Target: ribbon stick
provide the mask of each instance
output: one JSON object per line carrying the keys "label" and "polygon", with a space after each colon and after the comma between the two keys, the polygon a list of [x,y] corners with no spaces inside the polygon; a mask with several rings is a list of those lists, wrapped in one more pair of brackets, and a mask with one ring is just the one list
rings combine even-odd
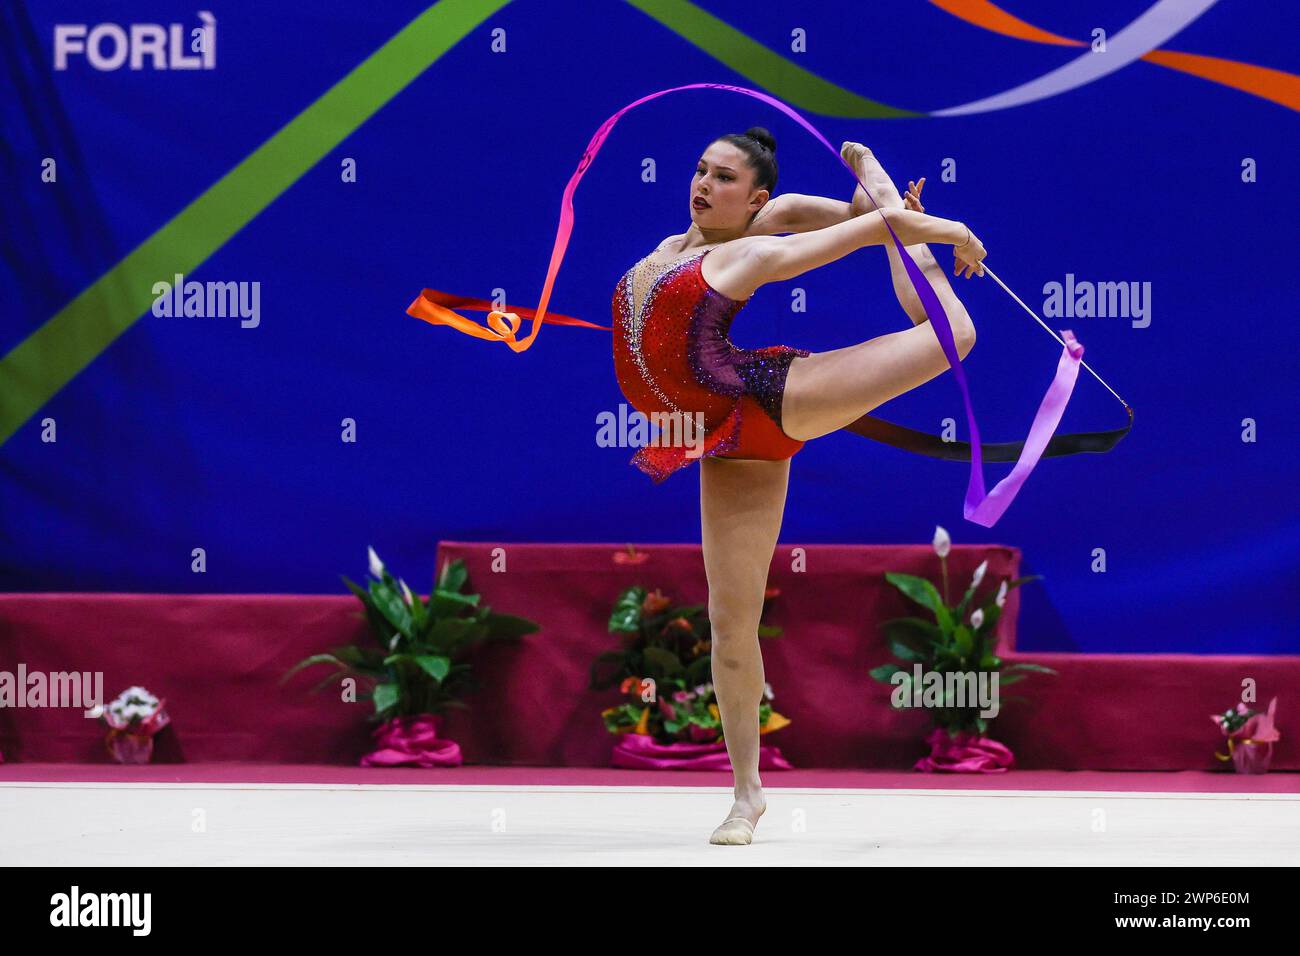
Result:
{"label": "ribbon stick", "polygon": [[[871,193],[839,151],[794,109],[768,94],[742,87],[715,83],[694,83],[662,90],[637,99],[612,115],[597,129],[563,192],[558,229],[538,308],[501,312],[483,301],[425,289],[406,312],[431,323],[449,325],[467,334],[490,341],[501,341],[517,353],[531,348],[543,322],[607,329],[567,316],[547,316],[548,302],[574,226],[573,194],[618,120],[635,107],[667,94],[692,89],[714,89],[744,94],[765,102],[790,117],[823,144],[851,174],[880,213],[960,388],[970,432],[969,457],[971,468],[963,511],[966,520],[991,528],[1010,505],[1041,457],[1109,449],[1132,428],[1132,410],[1125,402],[1129,426],[1111,432],[1053,437],[1077,380],[1083,349],[1068,330],[1063,330],[1062,351],[1055,376],[1043,398],[1024,443],[987,447],[995,453],[990,460],[1008,460],[1008,452],[1019,453],[1013,471],[989,492],[985,492],[982,445],[965,374],[946,313],[927,277],[912,259]],[[966,460],[965,453],[947,454],[935,450],[930,436],[865,415],[847,428],[873,439],[935,456]],[[484,326],[451,310],[455,306],[490,310]],[[527,337],[517,338],[522,322],[519,312],[533,320]],[[995,280],[1033,316],[1032,312],[994,275]]]}

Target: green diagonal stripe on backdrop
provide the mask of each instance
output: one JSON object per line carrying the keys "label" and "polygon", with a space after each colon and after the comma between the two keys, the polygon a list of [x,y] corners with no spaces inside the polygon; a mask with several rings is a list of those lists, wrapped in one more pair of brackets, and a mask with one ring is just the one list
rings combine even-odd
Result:
{"label": "green diagonal stripe on backdrop", "polygon": [[922,116],[926,114],[896,108],[859,96],[804,69],[687,0],[625,0],[632,6],[745,77],[752,83],[796,107],[826,116],[846,118],[888,118]]}
{"label": "green diagonal stripe on backdrop", "polygon": [[153,283],[192,272],[357,128],[465,36],[511,0],[443,0],[422,13],[286,125],[0,360],[0,445],[5,442],[52,397],[153,306]]}

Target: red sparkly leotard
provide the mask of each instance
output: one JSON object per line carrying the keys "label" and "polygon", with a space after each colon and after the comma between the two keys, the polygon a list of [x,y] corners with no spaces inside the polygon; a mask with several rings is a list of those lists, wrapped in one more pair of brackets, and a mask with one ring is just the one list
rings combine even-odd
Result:
{"label": "red sparkly leotard", "polygon": [[782,396],[791,360],[811,352],[782,345],[749,350],[732,345],[727,334],[733,318],[748,300],[734,300],[711,288],[701,273],[707,250],[661,264],[646,256],[620,278],[613,295],[613,350],[616,376],[623,395],[634,408],[658,424],[657,415],[674,413],[703,424],[704,432],[675,440],[662,432],[633,456],[632,462],[658,482],[700,457],[782,460],[792,456],[805,444],[786,435],[781,428]]}

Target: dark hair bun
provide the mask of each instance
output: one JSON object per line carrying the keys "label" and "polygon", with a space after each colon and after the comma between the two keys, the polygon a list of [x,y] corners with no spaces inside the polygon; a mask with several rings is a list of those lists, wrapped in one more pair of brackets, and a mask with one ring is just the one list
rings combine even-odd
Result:
{"label": "dark hair bun", "polygon": [[765,148],[774,154],[776,149],[776,142],[773,136],[766,128],[760,127],[752,127],[746,131],[746,135],[760,143]]}

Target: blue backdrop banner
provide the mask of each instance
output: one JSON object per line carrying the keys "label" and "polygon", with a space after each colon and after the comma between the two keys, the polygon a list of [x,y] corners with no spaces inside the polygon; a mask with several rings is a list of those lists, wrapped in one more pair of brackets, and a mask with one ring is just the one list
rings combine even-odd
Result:
{"label": "blue backdrop banner", "polygon": [[[724,83],[760,90],[790,105],[832,139],[866,143],[900,185],[926,176],[926,212],[969,223],[988,247],[988,265],[1055,330],[1072,329],[1088,361],[1135,408],[1135,430],[1110,454],[1044,459],[995,529],[962,520],[967,465],[912,456],[842,432],[809,442],[793,461],[782,542],[925,542],[941,524],[958,543],[998,542],[1024,549],[1024,572],[1045,576],[1022,590],[1021,646],[1036,650],[1300,653],[1292,595],[1300,591],[1294,244],[1300,68],[1292,8],[1234,0],[1114,0],[1084,5],[1020,0],[790,4],[751,0],[586,3],[476,0],[128,5],[65,1],[6,4],[0,12],[3,245],[0,255],[0,582],[5,590],[339,592],[339,574],[362,575],[368,544],[413,582],[431,579],[436,541],[699,541],[698,466],[657,485],[628,462],[636,448],[605,446],[600,421],[629,413],[613,375],[609,332],[552,326],[523,354],[415,320],[404,311],[424,286],[530,307],[539,302],[564,187],[600,122],[641,95],[686,83]],[[724,91],[694,90],[648,102],[619,121],[576,194],[576,226],[549,308],[608,326],[614,283],[632,263],[687,226],[694,164],[714,137],[761,124],[776,136],[781,192],[851,198],[852,180],[822,145],[777,108]],[[736,345],[835,349],[911,325],[894,296],[885,250],[870,248],[755,294],[730,332]],[[1062,350],[990,278],[952,279],[979,332],[964,366],[985,443],[1023,439]],[[969,441],[960,393],[951,371],[873,413],[911,427]],[[1061,431],[1118,428],[1124,411],[1093,377],[1081,374]],[[1011,466],[986,465],[991,487]]]}

